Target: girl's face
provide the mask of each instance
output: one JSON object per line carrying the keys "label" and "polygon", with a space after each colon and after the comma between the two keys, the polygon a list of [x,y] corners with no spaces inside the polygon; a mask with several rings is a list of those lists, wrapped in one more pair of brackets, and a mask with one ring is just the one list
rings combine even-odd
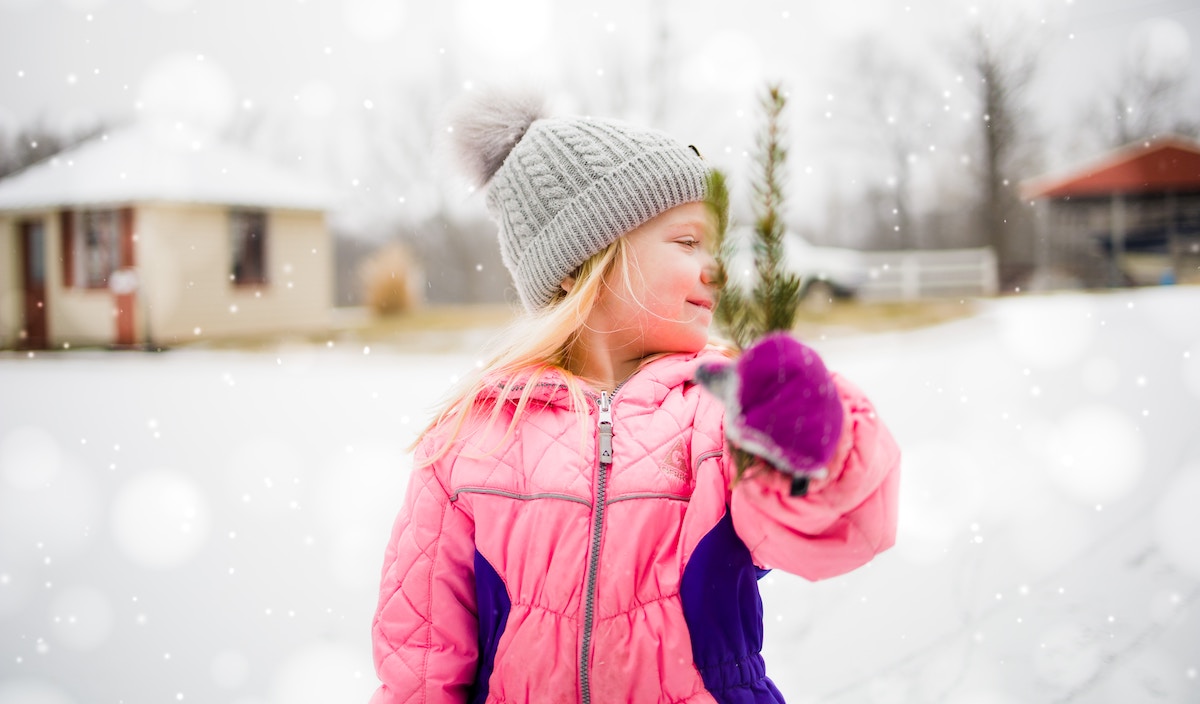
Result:
{"label": "girl's face", "polygon": [[629,264],[628,271],[615,271],[609,278],[589,319],[589,328],[605,333],[614,352],[638,358],[661,352],[696,352],[706,345],[717,298],[717,263],[711,251],[714,244],[716,219],[704,202],[693,202],[670,209],[624,235]]}

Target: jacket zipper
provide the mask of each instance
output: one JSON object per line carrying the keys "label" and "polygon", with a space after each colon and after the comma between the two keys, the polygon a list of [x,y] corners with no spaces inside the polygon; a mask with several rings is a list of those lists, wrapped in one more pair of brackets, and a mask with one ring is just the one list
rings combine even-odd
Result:
{"label": "jacket zipper", "polygon": [[588,578],[586,587],[584,625],[580,658],[581,701],[585,704],[591,703],[590,686],[589,659],[594,621],[600,546],[604,517],[607,476],[613,460],[612,440],[613,430],[611,407],[612,398],[607,391],[601,391],[599,403],[598,436],[598,448],[599,470],[597,482],[597,493],[591,539],[591,547],[588,568]]}

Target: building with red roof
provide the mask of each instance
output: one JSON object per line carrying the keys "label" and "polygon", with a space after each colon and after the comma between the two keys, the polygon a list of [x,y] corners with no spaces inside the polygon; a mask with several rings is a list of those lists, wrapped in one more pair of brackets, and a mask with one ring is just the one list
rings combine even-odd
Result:
{"label": "building with red roof", "polygon": [[1087,287],[1107,287],[1180,281],[1200,281],[1200,143],[1176,136],[1167,136],[1131,144],[1111,152],[1090,163],[1061,174],[1033,179],[1022,184],[1022,196],[1039,205],[1039,231],[1035,261],[1041,280],[1067,281]]}

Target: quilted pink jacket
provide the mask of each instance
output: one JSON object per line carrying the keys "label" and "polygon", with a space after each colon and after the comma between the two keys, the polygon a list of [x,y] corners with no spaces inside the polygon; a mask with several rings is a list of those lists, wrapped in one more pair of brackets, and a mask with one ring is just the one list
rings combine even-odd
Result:
{"label": "quilted pink jacket", "polygon": [[[731,487],[732,461],[722,433],[723,407],[707,392],[690,381],[701,355],[671,355],[645,365],[614,393],[592,396],[589,425],[581,428],[560,377],[542,378],[517,430],[505,437],[515,399],[498,399],[507,412],[494,425],[470,421],[449,452],[428,468],[415,470],[387,549],[373,634],[376,667],[381,683],[371,702],[783,702],[760,657],[763,613],[756,580],[774,567],[815,580],[858,568],[895,541],[899,451],[865,397],[835,375],[847,418],[828,479],[813,482],[807,497],[790,498],[788,479],[767,469]],[[419,444],[418,457],[429,456],[447,436],[435,429]]]}

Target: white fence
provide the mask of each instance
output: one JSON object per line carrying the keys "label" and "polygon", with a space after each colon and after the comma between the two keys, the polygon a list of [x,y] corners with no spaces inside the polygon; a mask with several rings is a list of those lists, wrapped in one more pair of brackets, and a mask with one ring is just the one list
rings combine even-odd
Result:
{"label": "white fence", "polygon": [[997,262],[993,251],[987,247],[966,249],[862,252],[862,262],[866,270],[866,276],[858,288],[857,295],[861,300],[910,300],[933,297],[967,297],[996,295],[998,288]]}

